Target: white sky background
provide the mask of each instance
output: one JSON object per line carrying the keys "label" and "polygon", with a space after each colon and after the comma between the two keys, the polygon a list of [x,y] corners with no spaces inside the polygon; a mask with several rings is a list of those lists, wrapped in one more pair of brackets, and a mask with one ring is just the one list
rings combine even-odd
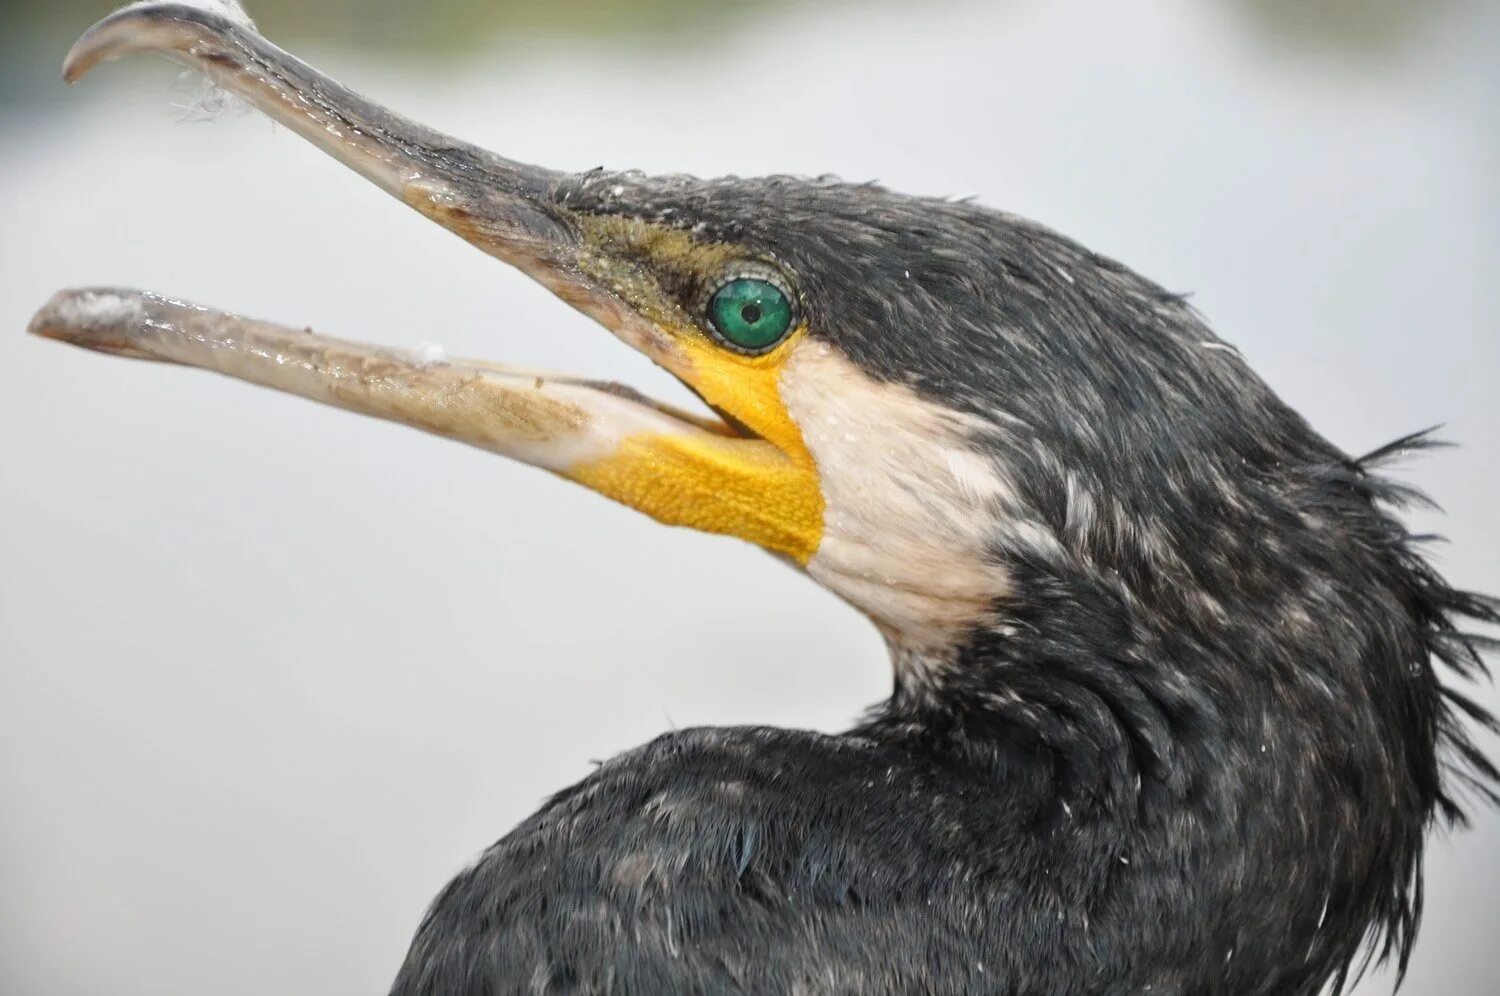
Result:
{"label": "white sky background", "polygon": [[[195,96],[166,64],[102,67],[63,100],[0,133],[0,817],[0,961],[9,991],[37,996],[384,992],[426,903],[467,859],[600,759],[675,725],[760,722],[839,729],[889,687],[882,646],[863,620],[765,555],[734,542],[669,530],[543,474],[415,433],[191,371],[98,357],[22,336],[28,315],[58,287],[134,285],[329,333],[609,376],[678,399],[682,391],[602,330],[256,116],[179,124],[170,105]],[[908,5],[746,20],[725,44],[512,44],[449,71],[389,69],[348,50],[306,53],[344,82],[429,123],[519,158],[573,170],[598,165],[703,173],[832,172],[924,193],[965,194],[1043,220],[1180,291],[1321,431],[1354,452],[1439,421],[1463,448],[1422,458],[1409,473],[1449,510],[1419,523],[1451,536],[1441,562],[1455,582],[1500,593],[1500,401],[1500,254],[1494,14],[1456,12],[1402,58],[1367,65],[1322,54],[1275,55],[1202,3],[1070,3],[957,5],[940,17]],[[1432,848],[1428,922],[1406,992],[1476,995],[1490,990],[1500,875],[1500,818],[1483,813],[1477,830]]]}

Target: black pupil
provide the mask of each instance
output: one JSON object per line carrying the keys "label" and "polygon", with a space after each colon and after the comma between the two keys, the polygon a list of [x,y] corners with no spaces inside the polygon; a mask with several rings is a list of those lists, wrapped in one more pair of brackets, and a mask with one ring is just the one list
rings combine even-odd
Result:
{"label": "black pupil", "polygon": [[754,324],[760,320],[762,316],[762,309],[757,303],[750,303],[743,306],[741,312],[741,318],[748,324]]}

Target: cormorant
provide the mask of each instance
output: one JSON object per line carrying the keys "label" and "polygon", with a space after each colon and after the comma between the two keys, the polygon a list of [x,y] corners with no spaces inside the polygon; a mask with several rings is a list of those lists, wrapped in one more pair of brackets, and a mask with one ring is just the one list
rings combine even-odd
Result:
{"label": "cormorant", "polygon": [[1479,674],[1488,641],[1460,630],[1462,620],[1500,621],[1495,601],[1451,588],[1391,511],[1415,495],[1376,473],[1386,459],[1429,443],[1421,434],[1352,460],[1291,412],[1179,297],[1044,227],[973,204],[920,198],[827,178],[699,179],[609,172],[559,173],[506,160],[402,119],[331,81],[234,20],[181,4],[146,3],[104,19],[68,55],[67,79],[127,52],[154,51],[202,72],[430,218],[527,273],[677,376],[721,417],[686,415],[621,386],[377,350],[130,291],[65,291],[38,314],[31,331],[101,351],[198,366],[424,429],[537,465],[662,520],[753,541],[865,612],[890,644],[893,694],[841,736],[765,727],[679,730],[606,763],[505,836],[441,892],[420,927],[393,990],[398,994],[751,992],[1093,994],[1310,994],[1342,986],[1372,954],[1405,965],[1421,918],[1423,838],[1435,822],[1460,820],[1463,789],[1493,800],[1496,774],[1465,728],[1494,721],[1439,673]]}

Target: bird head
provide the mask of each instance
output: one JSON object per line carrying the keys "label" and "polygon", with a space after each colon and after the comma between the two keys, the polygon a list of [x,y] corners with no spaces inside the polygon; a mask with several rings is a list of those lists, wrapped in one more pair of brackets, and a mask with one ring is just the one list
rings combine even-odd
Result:
{"label": "bird head", "polygon": [[1178,297],[1043,227],[970,203],[920,198],[824,178],[703,179],[595,171],[573,174],[522,164],[437,133],[368,101],[266,41],[247,23],[185,3],[138,3],[99,22],[68,53],[66,79],[128,53],[154,52],[198,71],[437,223],[538,281],[677,377],[715,413],[696,417],[618,386],[473,361],[436,361],[229,316],[136,291],[63,292],[34,319],[33,331],[95,349],[206,368],[428,430],[534,464],[668,523],[748,540],[785,559],[871,617],[912,674],[930,673],[979,644],[1030,633],[1127,658],[1147,656],[1153,638],[1265,644],[1264,631],[1330,640],[1324,623],[1338,603],[1360,606],[1350,639],[1367,640],[1365,621],[1405,598],[1371,491],[1359,470],[1282,404]]}
{"label": "bird head", "polygon": [[664,522],[746,539],[791,562],[866,612],[894,643],[925,648],[951,643],[1005,591],[1006,578],[990,560],[986,521],[1007,490],[976,437],[993,424],[993,399],[973,397],[967,411],[931,388],[952,374],[945,364],[978,362],[964,341],[989,330],[968,326],[1005,287],[968,256],[991,251],[985,226],[994,213],[827,180],[660,177],[596,170],[575,175],[526,165],[453,140],[372,104],[264,40],[250,25],[196,6],[151,2],[124,9],[90,29],[67,57],[65,78],[76,81],[97,64],[132,53],[154,52],[199,71],[440,225],[536,279],[684,382],[716,415],[694,417],[620,387],[475,363],[437,363],[223,316],[132,292],[88,291],[61,294],[36,319],[34,331],[96,349],[205,367],[465,440],[545,468]]}

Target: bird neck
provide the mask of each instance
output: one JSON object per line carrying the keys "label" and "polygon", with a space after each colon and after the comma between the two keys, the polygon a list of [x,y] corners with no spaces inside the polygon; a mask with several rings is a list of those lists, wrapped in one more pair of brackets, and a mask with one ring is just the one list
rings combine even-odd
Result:
{"label": "bird neck", "polygon": [[1188,797],[1231,805],[1308,802],[1331,787],[1430,808],[1440,789],[1436,753],[1446,706],[1431,658],[1442,657],[1452,617],[1479,611],[1421,561],[1406,530],[1379,503],[1404,495],[1356,461],[1310,453],[1307,460],[1234,461],[1243,486],[1225,490],[1231,472],[1173,476],[1202,483],[1147,493],[1137,509],[1123,496],[1112,519],[1095,514],[1083,530],[1066,514],[1035,513],[1056,542],[995,545],[1009,583],[987,620],[941,651],[896,648],[896,691],[871,717],[874,731],[920,733],[929,749],[949,748],[976,759],[998,755],[1006,766],[1028,750],[1053,772],[1056,793],[1083,796],[1101,806],[1169,805]]}
{"label": "bird neck", "polygon": [[1068,803],[1072,813],[1136,813],[1138,804],[1161,809],[1216,781],[1213,764],[1226,751],[1258,757],[1289,726],[1268,714],[1269,696],[1253,707],[1243,699],[1248,690],[1263,691],[1251,676],[1258,666],[1230,648],[1235,638],[1226,632],[1221,639],[1166,623],[1178,614],[1159,604],[1150,610],[1106,572],[1080,568],[1064,573],[1054,565],[1012,565],[1015,589],[992,622],[969,633],[965,642],[937,653],[894,646],[896,682],[892,697],[872,714],[868,731],[919,741],[923,750],[1008,774],[1020,764],[1047,771],[1048,793]]}
{"label": "bird neck", "polygon": [[[1140,519],[1050,556],[1005,552],[1010,587],[989,621],[940,654],[896,647],[896,688],[855,732],[907,749],[913,757],[988,779],[1015,818],[1069,830],[1047,837],[1062,849],[1068,840],[1131,848],[1138,868],[1154,860],[1162,875],[1192,874],[1207,904],[1231,912],[1259,901],[1266,881],[1287,883],[1277,902],[1287,924],[1319,937],[1317,957],[1346,968],[1366,937],[1379,937],[1405,961],[1419,916],[1421,842],[1433,815],[1459,816],[1439,768],[1440,754],[1455,762],[1452,776],[1487,793],[1495,773],[1466,737],[1456,709],[1487,722],[1484,712],[1440,682],[1434,659],[1466,672],[1481,670],[1476,646],[1454,626],[1463,617],[1499,620],[1492,602],[1450,588],[1418,555],[1415,541],[1379,504],[1407,497],[1356,462],[1342,460],[1278,479],[1265,501],[1240,493],[1210,516],[1160,515],[1149,528]],[[1151,537],[1145,546],[1120,541],[1127,536]]]}

